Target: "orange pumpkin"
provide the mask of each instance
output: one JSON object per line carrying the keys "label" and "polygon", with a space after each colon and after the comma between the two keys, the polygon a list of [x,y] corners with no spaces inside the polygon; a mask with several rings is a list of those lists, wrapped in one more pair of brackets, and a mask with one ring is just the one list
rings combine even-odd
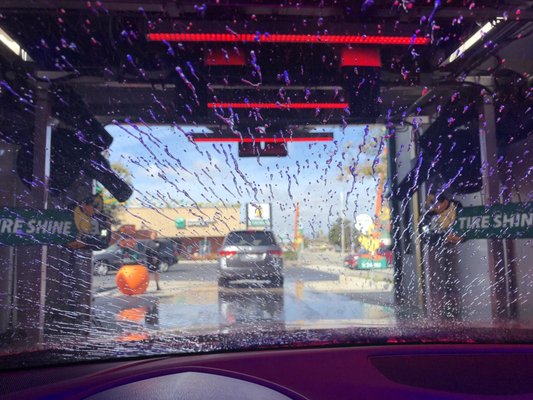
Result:
{"label": "orange pumpkin", "polygon": [[125,265],[120,268],[116,276],[116,283],[119,290],[124,294],[131,296],[145,293],[149,284],[149,274],[148,270],[145,266],[136,264],[138,265]]}

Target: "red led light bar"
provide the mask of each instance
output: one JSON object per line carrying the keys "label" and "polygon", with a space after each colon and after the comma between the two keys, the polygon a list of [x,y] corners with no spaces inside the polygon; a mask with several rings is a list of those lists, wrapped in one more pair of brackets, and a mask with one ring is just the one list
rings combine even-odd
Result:
{"label": "red led light bar", "polygon": [[323,109],[345,109],[349,107],[349,103],[208,103],[208,108],[223,108],[246,109],[256,108],[263,109],[314,109],[318,108]]}
{"label": "red led light bar", "polygon": [[337,44],[361,44],[384,45],[425,45],[429,44],[429,39],[422,37],[398,36],[385,36],[337,35],[326,35],[322,36],[318,35],[294,34],[241,34],[219,33],[149,33],[146,38],[150,41],[187,42],[254,42],[277,43]]}
{"label": "red led light bar", "polygon": [[299,142],[323,142],[332,141],[334,137],[315,137],[275,138],[242,138],[237,137],[233,138],[199,137],[191,136],[191,139],[196,142],[218,142],[241,143],[276,143]]}
{"label": "red led light bar", "polygon": [[357,46],[350,48],[346,47],[342,49],[341,54],[341,67],[355,66],[362,67],[381,67],[381,59],[379,47],[375,46]]}

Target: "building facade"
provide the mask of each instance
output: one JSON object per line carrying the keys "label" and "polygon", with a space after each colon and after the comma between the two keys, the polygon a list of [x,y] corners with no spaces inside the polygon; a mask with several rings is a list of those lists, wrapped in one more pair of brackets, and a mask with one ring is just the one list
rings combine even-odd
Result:
{"label": "building facade", "polygon": [[168,208],[126,208],[118,212],[117,217],[121,225],[134,225],[136,230],[151,230],[157,232],[158,237],[176,240],[181,257],[189,259],[215,257],[225,236],[231,231],[244,229],[244,225],[241,221],[241,209],[239,205],[225,207],[221,206],[184,207]]}

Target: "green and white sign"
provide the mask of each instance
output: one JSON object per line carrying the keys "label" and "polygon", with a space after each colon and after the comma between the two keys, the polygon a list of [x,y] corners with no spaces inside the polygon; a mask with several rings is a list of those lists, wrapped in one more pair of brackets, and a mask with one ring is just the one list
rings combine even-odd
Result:
{"label": "green and white sign", "polygon": [[484,239],[491,238],[495,239],[514,238],[533,238],[533,202],[527,203],[515,203],[503,205],[496,205],[489,207],[465,207],[459,211],[454,227],[454,233],[468,239]]}
{"label": "green and white sign", "polygon": [[4,208],[0,210],[0,244],[7,245],[63,244],[73,241],[76,237],[78,232],[75,225],[72,211],[54,210],[19,209],[13,208]]}
{"label": "green and white sign", "polygon": [[191,219],[186,221],[187,228],[188,227],[206,227],[213,223],[213,221],[200,218],[196,219]]}
{"label": "green and white sign", "polygon": [[214,223],[214,221],[201,218],[194,219],[176,218],[175,221],[175,225],[177,229],[185,229],[193,227],[207,227],[212,224]]}
{"label": "green and white sign", "polygon": [[371,269],[386,269],[387,267],[387,262],[385,257],[382,257],[382,258],[378,260],[374,260],[370,258],[361,258],[361,256],[358,260],[358,269],[366,270]]}
{"label": "green and white sign", "polygon": [[46,245],[51,244],[62,245],[74,242],[82,236],[83,242],[76,248],[100,248],[107,247],[106,239],[109,235],[108,230],[102,231],[96,220],[89,220],[89,227],[92,226],[87,234],[81,235],[76,225],[73,211],[67,210],[46,210],[19,208],[0,208],[0,245],[16,246],[31,245]]}

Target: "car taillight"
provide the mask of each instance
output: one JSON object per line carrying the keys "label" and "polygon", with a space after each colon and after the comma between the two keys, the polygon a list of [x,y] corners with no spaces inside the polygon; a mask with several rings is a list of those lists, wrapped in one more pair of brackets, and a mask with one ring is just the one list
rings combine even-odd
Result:
{"label": "car taillight", "polygon": [[224,250],[219,252],[219,256],[224,257],[230,257],[235,255],[238,253],[235,251],[224,251]]}
{"label": "car taillight", "polygon": [[268,254],[273,256],[282,257],[283,255],[283,251],[281,250],[270,250],[272,251],[268,251]]}

